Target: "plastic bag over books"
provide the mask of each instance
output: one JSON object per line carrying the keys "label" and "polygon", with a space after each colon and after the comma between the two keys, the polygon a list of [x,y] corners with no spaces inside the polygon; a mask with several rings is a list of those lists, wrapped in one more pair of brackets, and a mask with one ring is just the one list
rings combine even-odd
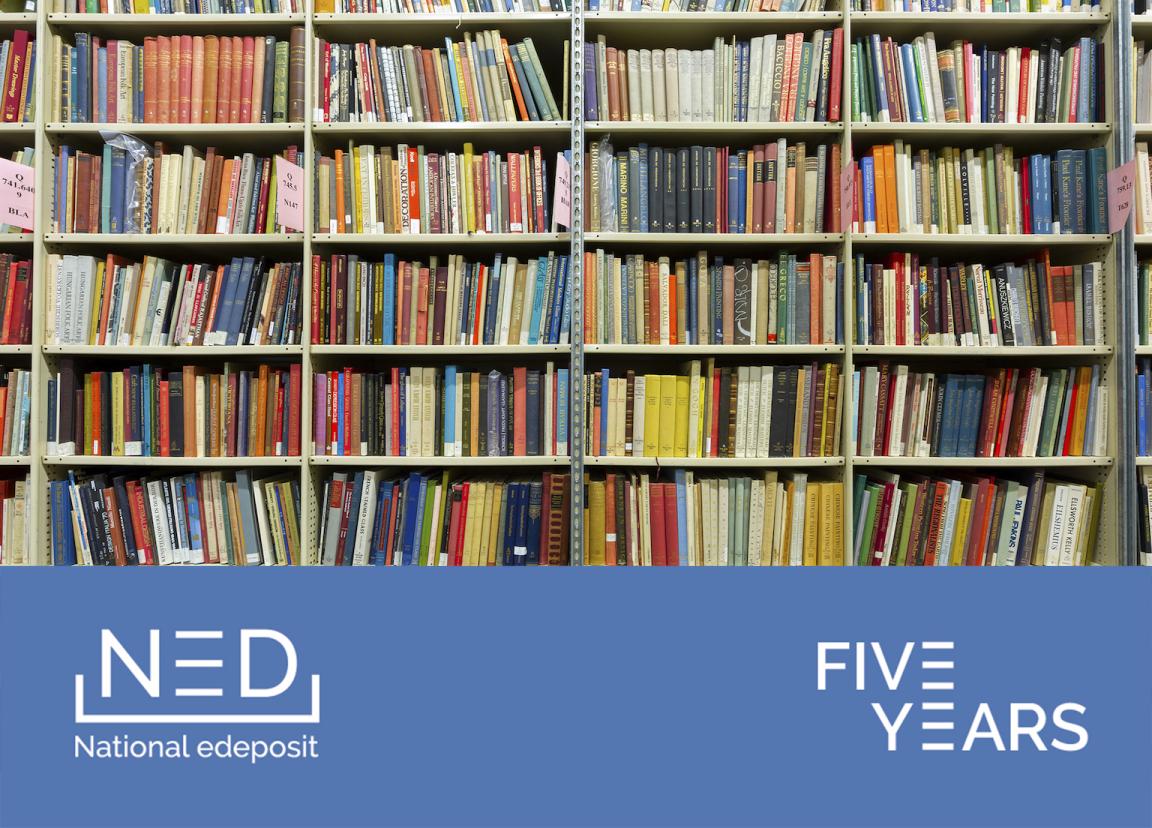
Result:
{"label": "plastic bag over books", "polygon": [[136,220],[143,195],[135,174],[137,166],[152,154],[151,148],[141,140],[128,134],[105,130],[100,130],[100,136],[107,145],[125,152],[127,161],[124,185],[124,227],[121,232],[126,234],[141,233],[142,229]]}

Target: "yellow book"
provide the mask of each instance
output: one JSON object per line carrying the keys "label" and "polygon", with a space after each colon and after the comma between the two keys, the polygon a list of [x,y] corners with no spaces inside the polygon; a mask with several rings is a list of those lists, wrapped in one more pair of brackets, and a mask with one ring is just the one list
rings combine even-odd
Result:
{"label": "yellow book", "polygon": [[83,427],[84,443],[83,450],[78,450],[77,454],[100,454],[99,449],[93,449],[93,432],[92,409],[94,378],[94,374],[85,374],[83,381],[84,419]]}
{"label": "yellow book", "polygon": [[837,565],[836,533],[834,524],[835,516],[834,502],[835,490],[840,484],[830,482],[820,484],[819,500],[820,516],[819,524],[820,532],[818,547],[818,559],[819,565],[824,566]]}
{"label": "yellow book", "polygon": [[675,385],[676,393],[674,417],[674,457],[687,457],[689,417],[690,389],[691,378],[687,376],[677,376]]}
{"label": "yellow book", "polygon": [[496,483],[487,483],[484,489],[484,496],[482,501],[475,530],[477,551],[476,556],[476,566],[489,566],[490,544],[490,526],[493,503],[493,495],[496,487]]}
{"label": "yellow book", "polygon": [[365,217],[361,208],[362,203],[362,173],[361,150],[360,145],[352,148],[353,155],[351,167],[352,173],[353,193],[351,211],[353,218],[353,228],[356,233],[365,233],[364,221]]}
{"label": "yellow book", "polygon": [[284,563],[295,566],[300,560],[300,539],[298,529],[299,525],[296,504],[291,483],[285,480],[280,485],[281,499],[286,513],[287,535],[286,551],[287,557]]}
{"label": "yellow book", "polygon": [[596,566],[605,564],[605,485],[603,481],[588,482],[589,516],[586,524],[587,564]]}
{"label": "yellow book", "polygon": [[703,376],[696,379],[697,387],[697,415],[692,425],[696,429],[695,448],[693,456],[698,457],[706,456],[704,449],[705,425],[706,417],[703,409],[707,396],[707,383]]}
{"label": "yellow book", "polygon": [[762,527],[763,532],[760,565],[772,565],[773,538],[775,529],[776,498],[778,481],[778,471],[769,471],[764,473],[764,509]]}
{"label": "yellow book", "polygon": [[806,488],[806,505],[804,519],[803,556],[803,566],[816,566],[819,562],[819,547],[821,527],[820,522],[821,496],[822,484],[809,481]]}
{"label": "yellow book", "polygon": [[501,563],[499,544],[499,528],[501,515],[503,511],[505,483],[496,483],[490,489],[491,505],[489,509],[490,516],[488,528],[488,552],[486,561],[488,566],[495,566]]}
{"label": "yellow book", "polygon": [[478,544],[477,539],[477,528],[481,521],[484,507],[487,486],[484,482],[478,481],[470,484],[469,489],[468,507],[465,518],[463,563],[472,567],[479,564]]}
{"label": "yellow book", "polygon": [[970,519],[972,502],[969,498],[961,497],[958,504],[957,514],[952,546],[949,556],[949,563],[953,566],[963,565],[963,557],[970,529]]}
{"label": "yellow book", "polygon": [[1101,496],[1098,486],[1087,486],[1085,501],[1082,507],[1082,512],[1090,515],[1083,529],[1079,534],[1078,543],[1079,547],[1075,560],[1079,565],[1086,566],[1092,562],[1091,557],[1097,534],[1099,530],[1099,522],[1101,507]]}
{"label": "yellow book", "polygon": [[1069,449],[1070,456],[1080,456],[1084,454],[1084,440],[1088,414],[1089,392],[1091,385],[1091,368],[1085,366],[1077,369],[1077,395],[1076,409],[1073,422],[1074,427],[1073,436]]}
{"label": "yellow book", "polygon": [[477,216],[477,211],[473,196],[473,146],[470,142],[464,144],[463,161],[463,168],[464,172],[463,179],[466,225],[467,232],[474,232],[477,228],[476,220]]}
{"label": "yellow book", "polygon": [[124,456],[123,405],[124,399],[123,374],[120,370],[111,373],[112,415],[112,441],[111,454],[118,456]]}
{"label": "yellow book", "polygon": [[784,506],[781,516],[782,526],[781,541],[779,547],[779,559],[774,562],[786,566],[790,565],[790,556],[792,527],[793,523],[792,518],[794,505],[795,485],[794,481],[790,479],[784,482]]}
{"label": "yellow book", "polygon": [[676,377],[672,375],[662,375],[660,383],[660,411],[659,418],[658,455],[664,457],[675,456],[676,440],[676,406],[678,382]]}
{"label": "yellow book", "polygon": [[832,518],[833,534],[833,548],[829,555],[829,565],[844,566],[845,541],[844,484],[839,482],[826,484],[832,488],[832,502],[833,514]]}
{"label": "yellow book", "polygon": [[86,343],[97,343],[103,296],[105,288],[105,261],[98,261],[96,266],[94,283],[92,287],[92,305],[87,334]]}
{"label": "yellow book", "polygon": [[658,455],[660,428],[660,408],[661,376],[653,374],[645,376],[645,404],[644,417],[645,415],[643,442],[644,448],[643,455],[647,457],[654,457]]}

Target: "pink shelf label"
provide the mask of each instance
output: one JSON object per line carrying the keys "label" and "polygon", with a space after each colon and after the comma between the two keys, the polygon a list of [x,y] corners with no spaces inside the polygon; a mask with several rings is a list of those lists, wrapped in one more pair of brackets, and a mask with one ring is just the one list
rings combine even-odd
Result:
{"label": "pink shelf label", "polygon": [[1108,172],[1109,226],[1109,233],[1117,233],[1123,229],[1131,212],[1134,193],[1135,161],[1134,159]]}
{"label": "pink shelf label", "polygon": [[29,230],[34,230],[35,204],[35,173],[32,167],[16,163],[0,158],[0,224],[9,224]]}
{"label": "pink shelf label", "polygon": [[303,171],[301,167],[277,155],[276,159],[277,179],[277,223],[288,230],[303,231]]}

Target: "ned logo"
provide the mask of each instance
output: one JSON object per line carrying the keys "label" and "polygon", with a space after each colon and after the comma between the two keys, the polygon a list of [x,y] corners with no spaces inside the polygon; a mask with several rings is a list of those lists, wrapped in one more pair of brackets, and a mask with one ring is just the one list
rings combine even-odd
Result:
{"label": "ned logo", "polygon": [[[299,688],[306,678],[300,674],[297,648],[287,636],[277,630],[242,628],[227,636],[223,630],[175,630],[163,635],[159,629],[148,629],[147,649],[130,650],[111,629],[103,628],[100,633],[100,654],[99,697],[86,699],[87,685],[84,674],[75,674],[75,724],[316,724],[320,722],[320,675],[311,674],[304,710],[283,710],[283,702],[303,694]],[[145,703],[133,702],[142,709],[95,712],[122,695],[141,699],[141,689],[148,699]],[[254,666],[258,649],[266,662],[270,653],[275,653],[277,667],[270,676],[262,672],[257,680]],[[267,711],[259,710],[262,699]]]}

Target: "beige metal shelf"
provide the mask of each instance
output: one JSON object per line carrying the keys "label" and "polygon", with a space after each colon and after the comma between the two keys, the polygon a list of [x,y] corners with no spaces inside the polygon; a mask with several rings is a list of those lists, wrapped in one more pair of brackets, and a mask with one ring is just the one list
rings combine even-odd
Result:
{"label": "beige metal shelf", "polygon": [[314,455],[309,458],[310,465],[317,466],[365,467],[369,466],[416,467],[442,467],[447,468],[466,467],[482,473],[489,468],[546,467],[569,466],[572,459],[567,456],[543,457],[536,456],[494,457],[489,456],[481,457],[398,457],[374,455],[368,456],[361,455],[337,456]]}
{"label": "beige metal shelf", "polygon": [[831,244],[843,242],[843,234],[832,233],[757,234],[751,233],[740,234],[718,233],[631,233],[609,232],[587,232],[583,235],[587,244],[642,244],[646,245],[661,244],[690,243],[696,245],[713,245],[718,246],[768,244],[779,246],[814,244]]}
{"label": "beige metal shelf", "polygon": [[692,345],[590,344],[584,346],[585,354],[635,356],[664,356],[672,358],[700,355],[741,357],[762,356],[786,356],[843,354],[846,346],[833,344],[797,345]]}
{"label": "beige metal shelf", "polygon": [[1078,136],[1106,135],[1111,132],[1112,125],[1108,123],[1003,124],[985,123],[951,123],[853,122],[851,128],[854,136],[883,137],[893,136],[900,137],[993,138],[1003,142],[1006,131],[1015,140],[1038,137],[1053,138],[1070,138]]}
{"label": "beige metal shelf", "polygon": [[142,463],[153,466],[160,466],[190,468],[299,468],[304,463],[300,456],[290,457],[200,457],[126,456],[90,456],[84,455],[62,456],[47,455],[43,457],[43,463],[47,466],[80,467],[110,467],[130,465],[136,466]]}
{"label": "beige metal shelf", "polygon": [[192,30],[218,30],[240,28],[255,30],[290,25],[303,25],[305,21],[304,13],[264,14],[152,14],[64,13],[48,13],[47,20],[50,26],[82,30],[94,28],[102,29],[139,30],[169,30],[186,28]]}
{"label": "beige metal shelf", "polygon": [[1077,357],[1098,357],[1111,355],[1115,350],[1110,346],[968,346],[899,346],[855,345],[852,352],[857,355],[887,357],[963,357],[984,358],[992,356],[999,357],[1056,357],[1060,358]]}
{"label": "beige metal shelf", "polygon": [[118,122],[114,123],[81,123],[51,122],[45,125],[46,134],[56,136],[71,136],[76,135],[98,137],[101,132],[118,132],[152,136],[188,137],[195,141],[202,137],[213,138],[225,137],[234,138],[270,139],[281,138],[287,140],[303,138],[306,126],[303,122],[289,123],[200,123],[195,124]]}
{"label": "beige metal shelf", "polygon": [[442,234],[423,233],[419,234],[403,233],[376,234],[366,233],[316,233],[311,236],[312,244],[362,244],[385,245],[435,245],[439,246],[460,245],[517,245],[566,244],[570,241],[567,233],[508,233]]}
{"label": "beige metal shelf", "polygon": [[887,467],[943,467],[988,469],[1049,467],[1056,468],[1086,468],[1111,466],[1115,459],[1111,457],[955,457],[909,457],[853,456],[852,466]]}
{"label": "beige metal shelf", "polygon": [[851,235],[852,245],[909,245],[924,246],[928,245],[1031,246],[1054,246],[1101,245],[1110,243],[1111,236],[1102,234],[967,234],[855,233]]}
{"label": "beige metal shelf", "polygon": [[43,353],[53,355],[96,357],[102,356],[149,357],[228,357],[263,358],[283,356],[301,356],[304,351],[303,345],[181,346],[122,346],[100,345],[43,345]]}
{"label": "beige metal shelf", "polygon": [[718,469],[731,468],[797,468],[838,467],[844,464],[844,457],[779,457],[757,458],[721,458],[655,457],[586,456],[584,460],[586,466],[702,468]]}
{"label": "beige metal shelf", "polygon": [[304,240],[304,233],[275,234],[118,234],[48,233],[43,237],[46,244],[84,244],[144,246],[153,245],[197,244],[220,244],[234,246],[264,246],[302,244]]}
{"label": "beige metal shelf", "polygon": [[571,345],[489,345],[443,346],[427,345],[423,346],[405,345],[312,345],[309,352],[315,356],[393,356],[397,357],[416,356],[452,357],[477,355],[486,356],[538,355],[568,355],[571,350]]}
{"label": "beige metal shelf", "polygon": [[31,465],[31,458],[27,456],[14,456],[9,455],[5,456],[0,456],[0,467],[25,467]]}

